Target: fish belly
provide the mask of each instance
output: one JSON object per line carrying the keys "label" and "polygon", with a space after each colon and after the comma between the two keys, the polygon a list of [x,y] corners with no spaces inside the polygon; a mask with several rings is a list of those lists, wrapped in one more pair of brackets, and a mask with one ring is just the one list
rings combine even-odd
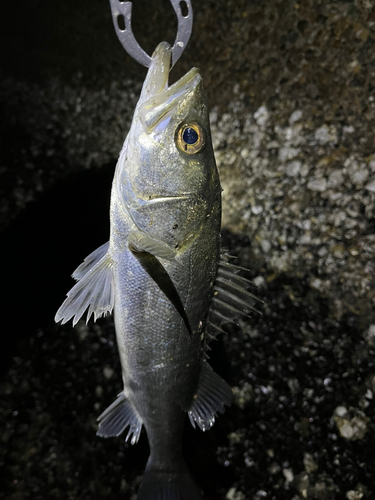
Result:
{"label": "fish belly", "polygon": [[[158,451],[161,447],[152,442],[163,439],[163,448],[178,448],[184,419],[184,415],[190,404],[197,385],[202,359],[201,339],[194,333],[190,336],[180,315],[169,300],[143,269],[130,250],[125,250],[118,257],[115,272],[116,294],[114,316],[118,347],[121,360],[125,395],[134,406],[145,426],[150,443],[151,450]],[[171,452],[165,450],[162,454],[171,457]]]}
{"label": "fish belly", "polygon": [[173,263],[164,261],[162,263],[175,285],[185,307],[191,328],[191,335],[178,311],[153,280],[143,269],[130,250],[125,250],[116,258],[115,275],[116,296],[114,312],[116,332],[123,373],[124,394],[134,406],[144,424],[150,444],[151,454],[168,467],[168,463],[172,464],[180,455],[182,432],[186,412],[189,408],[198,385],[198,380],[203,359],[204,327],[211,296],[211,283],[216,272],[216,252],[211,252],[211,259],[207,255],[203,259],[199,254],[199,245],[193,245],[190,251],[181,256],[178,262]]}

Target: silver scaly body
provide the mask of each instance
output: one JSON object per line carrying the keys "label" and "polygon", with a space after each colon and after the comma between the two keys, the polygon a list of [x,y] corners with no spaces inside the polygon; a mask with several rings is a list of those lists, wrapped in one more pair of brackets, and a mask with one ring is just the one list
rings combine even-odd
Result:
{"label": "silver scaly body", "polygon": [[[111,234],[109,251],[114,262],[113,268],[115,288],[114,314],[118,345],[122,364],[125,397],[131,401],[145,426],[150,444],[151,458],[165,468],[181,459],[181,434],[186,412],[189,408],[197,385],[202,362],[205,326],[219,259],[220,242],[221,190],[211,145],[207,109],[203,99],[201,79],[197,73],[174,107],[173,114],[165,128],[154,131],[145,130],[139,115],[144,105],[154,94],[155,88],[149,86],[156,80],[152,72],[159,71],[163,64],[168,75],[169,54],[164,43],[154,56],[154,65],[150,69],[134,117],[130,133],[120,156],[113,185],[111,207]],[[171,253],[170,260],[159,257],[161,263],[174,284],[184,307],[191,329],[190,334],[180,313],[142,266],[128,246],[129,234],[140,230],[166,245]],[[180,152],[175,144],[175,131],[180,124],[198,121],[207,135],[206,146],[200,158]],[[157,255],[158,251],[155,246],[151,251]]]}
{"label": "silver scaly body", "polygon": [[88,307],[88,320],[93,312],[95,320],[113,309],[118,348],[122,365],[123,389],[117,399],[99,418],[99,436],[118,436],[128,427],[127,438],[136,443],[144,424],[150,445],[150,456],[139,494],[139,499],[199,500],[201,494],[188,473],[181,451],[182,431],[187,412],[193,425],[205,430],[213,425],[216,413],[232,402],[230,388],[206,363],[207,337],[214,337],[222,324],[248,313],[256,299],[246,290],[247,280],[238,275],[239,269],[220,258],[221,189],[212,148],[208,114],[200,75],[194,68],[172,86],[168,87],[171,48],[164,41],[155,50],[135,112],[132,124],[119,158],[113,182],[110,211],[110,240],[88,256],[73,274],[77,282],[56,315],[56,321],[66,322],[72,318],[75,325]]}

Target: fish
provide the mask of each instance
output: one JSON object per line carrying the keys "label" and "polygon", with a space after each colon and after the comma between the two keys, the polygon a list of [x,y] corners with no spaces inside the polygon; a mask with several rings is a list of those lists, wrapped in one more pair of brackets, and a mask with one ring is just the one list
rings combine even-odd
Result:
{"label": "fish", "polygon": [[201,75],[194,67],[172,85],[168,84],[172,47],[163,41],[155,49],[135,110],[131,126],[118,159],[111,191],[109,240],[89,255],[72,275],[76,282],[56,314],[55,320],[63,324],[73,319],[73,327],[88,309],[86,322],[93,315],[95,320],[113,311],[117,343],[122,369],[123,388],[116,399],[98,418],[98,435],[104,437],[118,436],[127,429],[126,440],[136,444],[144,426],[150,446],[150,454],[138,495],[138,500],[202,500],[201,491],[192,478],[182,455],[182,433],[187,414],[192,425],[206,431],[214,424],[216,415],[233,401],[232,389],[208,364],[209,342],[222,332],[224,323],[232,322],[256,309],[258,299],[248,290],[251,282],[240,274],[244,269],[229,262],[230,258],[222,252],[220,242],[221,216],[221,187],[212,145],[208,111]]}

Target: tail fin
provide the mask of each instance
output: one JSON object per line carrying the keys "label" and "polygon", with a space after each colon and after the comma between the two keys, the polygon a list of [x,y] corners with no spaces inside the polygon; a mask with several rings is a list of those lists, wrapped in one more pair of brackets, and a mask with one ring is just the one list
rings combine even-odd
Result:
{"label": "tail fin", "polygon": [[172,472],[162,471],[152,467],[148,464],[139,490],[137,500],[203,500],[203,497],[198,487],[192,478],[185,465],[183,469],[178,472]]}

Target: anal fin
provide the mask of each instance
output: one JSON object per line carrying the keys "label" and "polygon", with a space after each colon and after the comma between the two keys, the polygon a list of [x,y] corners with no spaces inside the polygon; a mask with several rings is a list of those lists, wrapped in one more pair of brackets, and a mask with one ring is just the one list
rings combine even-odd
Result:
{"label": "anal fin", "polygon": [[209,430],[213,425],[215,421],[215,416],[217,412],[224,413],[224,405],[230,406],[233,399],[233,394],[228,384],[218,375],[214,372],[207,362],[203,362],[197,391],[193,398],[188,414],[190,421],[195,429],[196,423],[202,431]]}
{"label": "anal fin", "polygon": [[138,440],[142,429],[142,422],[140,418],[133,408],[130,402],[126,398],[124,394],[120,393],[115,401],[99,416],[97,420],[99,424],[97,435],[101,437],[117,437],[129,426],[128,432],[126,437],[126,441],[130,440],[131,444],[135,444]]}

